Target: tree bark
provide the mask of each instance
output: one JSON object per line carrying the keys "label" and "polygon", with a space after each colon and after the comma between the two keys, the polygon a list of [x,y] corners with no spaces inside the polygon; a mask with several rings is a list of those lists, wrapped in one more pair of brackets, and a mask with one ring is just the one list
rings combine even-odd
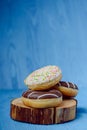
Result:
{"label": "tree bark", "polygon": [[53,124],[62,123],[75,119],[76,115],[76,111],[77,101],[74,99],[65,100],[59,105],[61,106],[50,108],[34,108],[25,106],[22,101],[21,98],[16,98],[18,99],[15,99],[11,102],[10,115],[12,119],[19,121],[32,123],[37,124]]}

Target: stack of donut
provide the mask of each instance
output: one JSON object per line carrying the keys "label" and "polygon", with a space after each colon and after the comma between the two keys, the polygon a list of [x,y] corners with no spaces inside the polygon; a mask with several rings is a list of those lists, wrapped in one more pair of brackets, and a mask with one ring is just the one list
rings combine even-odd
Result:
{"label": "stack of donut", "polygon": [[60,68],[58,66],[54,66],[51,65],[44,67],[37,70],[30,74],[24,81],[25,85],[29,86],[28,87],[28,90],[24,92],[23,92],[22,96],[22,100],[25,105],[29,107],[38,108],[44,108],[55,107],[60,106],[60,105],[64,99],[65,98],[72,98],[76,96],[78,92],[78,87],[74,84],[69,82],[61,81],[62,77],[62,73]]}

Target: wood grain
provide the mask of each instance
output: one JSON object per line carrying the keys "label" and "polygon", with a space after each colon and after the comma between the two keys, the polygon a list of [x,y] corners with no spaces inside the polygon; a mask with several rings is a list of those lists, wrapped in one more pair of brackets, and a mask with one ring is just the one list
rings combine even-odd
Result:
{"label": "wood grain", "polygon": [[15,99],[11,102],[10,115],[12,119],[19,121],[31,123],[38,124],[53,124],[62,123],[75,119],[76,115],[76,100],[72,99],[68,100],[64,100],[62,104],[58,107],[52,108],[34,108],[28,107],[24,105],[21,98],[16,98],[18,99]]}

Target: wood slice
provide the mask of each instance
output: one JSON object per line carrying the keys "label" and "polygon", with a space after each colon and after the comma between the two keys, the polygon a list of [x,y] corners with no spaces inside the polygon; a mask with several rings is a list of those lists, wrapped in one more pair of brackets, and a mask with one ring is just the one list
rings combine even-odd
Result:
{"label": "wood slice", "polygon": [[12,119],[19,121],[32,123],[37,124],[50,124],[63,123],[74,119],[76,115],[76,111],[77,101],[73,99],[66,100],[65,99],[59,107],[47,108],[36,108],[28,107],[24,105],[21,98],[16,98],[18,99],[14,99],[11,103],[10,115]]}

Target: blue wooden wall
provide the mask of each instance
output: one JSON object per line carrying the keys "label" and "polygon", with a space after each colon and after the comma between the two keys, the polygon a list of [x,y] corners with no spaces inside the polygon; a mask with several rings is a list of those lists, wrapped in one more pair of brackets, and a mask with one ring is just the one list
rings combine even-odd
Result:
{"label": "blue wooden wall", "polygon": [[78,87],[86,87],[87,81],[87,0],[0,0],[0,88],[3,89],[21,89],[25,88],[24,82],[23,81],[26,76],[31,72],[36,69],[43,66],[51,64],[58,65],[62,70],[63,76],[63,80],[70,81],[74,82],[80,86]]}

